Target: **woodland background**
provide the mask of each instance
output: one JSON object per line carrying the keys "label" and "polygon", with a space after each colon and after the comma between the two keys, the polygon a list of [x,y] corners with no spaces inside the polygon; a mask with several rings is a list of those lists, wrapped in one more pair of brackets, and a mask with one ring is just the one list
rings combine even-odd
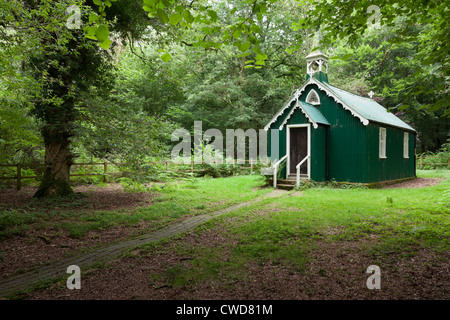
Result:
{"label": "woodland background", "polygon": [[[46,153],[51,154],[50,144],[58,143],[67,147],[66,159],[69,163],[96,161],[127,162],[131,169],[142,168],[142,162],[168,158],[175,143],[170,140],[171,133],[178,128],[193,130],[194,121],[203,121],[203,131],[209,128],[226,129],[261,129],[293,92],[303,84],[306,74],[306,57],[313,49],[313,38],[320,24],[322,37],[321,49],[330,56],[329,80],[331,84],[365,96],[372,90],[375,94],[374,99],[415,128],[417,132],[417,153],[449,153],[448,56],[447,36],[449,11],[445,1],[378,1],[381,12],[381,26],[367,25],[370,15],[364,10],[373,2],[359,1],[354,4],[338,1],[263,1],[249,0],[215,1],[195,0],[190,2],[149,0],[117,1],[67,1],[1,0],[0,25],[0,164],[43,163]],[[77,4],[82,12],[82,29],[67,29],[67,6]]]}

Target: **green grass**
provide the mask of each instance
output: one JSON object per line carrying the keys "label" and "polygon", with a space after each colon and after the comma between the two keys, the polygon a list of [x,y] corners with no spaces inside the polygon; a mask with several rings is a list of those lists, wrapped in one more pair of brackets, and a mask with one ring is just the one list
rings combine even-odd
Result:
{"label": "green grass", "polygon": [[146,221],[151,223],[151,228],[159,228],[174,220],[186,216],[202,214],[252,199],[270,190],[252,190],[263,182],[262,178],[258,176],[240,176],[235,178],[201,179],[189,180],[185,182],[170,182],[162,188],[156,188],[148,192],[155,192],[160,195],[154,199],[154,204],[132,210],[104,211],[87,211],[83,209],[88,203],[88,199],[82,195],[76,194],[70,197],[58,199],[32,200],[29,206],[18,210],[14,209],[8,210],[0,209],[0,239],[24,235],[31,226],[38,228],[45,228],[49,227],[55,230],[67,230],[71,237],[79,239],[85,236],[90,231],[98,231],[108,229],[117,226],[132,226]]}
{"label": "green grass", "polygon": [[[428,244],[433,247],[449,248],[450,228],[450,222],[449,218],[450,208],[449,196],[448,192],[450,185],[448,180],[435,186],[413,189],[351,189],[347,190],[327,188],[308,189],[303,191],[304,197],[289,197],[275,200],[277,209],[282,211],[277,214],[293,214],[289,208],[302,208],[294,213],[296,218],[302,225],[321,233],[326,234],[329,229],[337,228],[341,231],[332,237],[336,239],[347,240],[357,240],[361,238],[369,238],[372,234],[391,241],[396,238],[401,242]],[[449,175],[439,171],[438,176]]]}
{"label": "green grass", "polygon": [[450,179],[450,170],[442,169],[437,169],[435,170],[417,170],[417,176],[420,177],[437,177],[441,178]]}

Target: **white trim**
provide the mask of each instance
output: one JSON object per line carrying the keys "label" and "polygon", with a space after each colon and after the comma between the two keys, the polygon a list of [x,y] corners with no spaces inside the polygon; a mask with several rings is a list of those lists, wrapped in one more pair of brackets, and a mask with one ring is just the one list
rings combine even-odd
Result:
{"label": "white trim", "polygon": [[[320,98],[317,92],[313,89],[311,89],[307,96],[305,100],[305,102],[310,104],[313,105],[320,105]],[[318,101],[319,102],[312,102],[308,100],[310,100],[312,95],[315,95]]]}
{"label": "white trim", "polygon": [[289,156],[287,155],[286,155],[279,160],[273,165],[273,187],[276,188],[277,184],[277,180],[278,168],[281,163]]}
{"label": "white trim", "polygon": [[326,96],[332,97],[334,100],[342,105],[344,109],[350,111],[353,116],[359,118],[361,122],[366,126],[369,124],[369,120],[365,118],[352,109],[353,108],[345,103],[333,93],[332,93],[324,86],[317,80],[311,76],[305,84],[299,89],[296,92],[293,96],[279,111],[270,121],[265,127],[264,130],[267,131],[270,127],[278,118],[280,116],[284,113],[285,109],[290,106],[293,101],[298,100],[299,97],[303,92],[309,84],[315,84],[322,90],[328,95]]}
{"label": "white trim", "polygon": [[[300,168],[303,163],[309,159],[310,159],[310,154],[308,154],[301,162],[296,165],[296,186],[298,189],[300,182]],[[310,179],[310,175],[308,173],[308,179]]]}
{"label": "white trim", "polygon": [[364,125],[366,126],[369,124],[369,120],[365,118],[352,109],[353,108],[344,102],[333,93],[330,92],[327,88],[320,84],[320,82],[316,81],[316,83],[319,87],[320,89],[324,90],[327,95],[328,96],[333,98],[334,100],[342,105],[344,109],[350,111],[353,116],[359,118],[360,122]]}
{"label": "white trim", "polygon": [[409,157],[409,134],[408,132],[404,132],[403,139],[403,157],[404,159],[408,159]]}
{"label": "white trim", "polygon": [[299,108],[311,124],[313,124],[314,129],[316,129],[318,128],[318,124],[312,119],[302,107],[300,103],[297,101],[296,105],[293,107],[291,111],[280,126],[279,129],[280,131],[283,130],[284,125],[285,125],[294,113],[295,109]]}
{"label": "white trim", "polygon": [[[286,174],[286,178],[287,178],[289,174],[296,174],[296,172],[292,173],[290,171],[290,128],[307,127],[307,154],[310,155],[311,153],[311,125],[309,124],[297,124],[293,125],[287,125],[286,128],[286,149],[287,161]],[[307,167],[307,173],[310,178],[311,174],[311,156],[308,160]]]}
{"label": "white trim", "polygon": [[296,91],[292,98],[279,110],[277,114],[274,115],[274,116],[264,128],[265,131],[268,131],[269,128],[278,118],[280,116],[284,113],[285,109],[288,108],[293,101],[298,100],[299,97],[303,92],[306,88],[307,85],[313,83],[313,79],[315,78],[310,77],[306,83],[300,88]]}
{"label": "white trim", "polygon": [[386,128],[382,127],[380,127],[379,130],[379,158],[381,159],[385,159],[387,158],[386,151],[386,144],[387,146],[386,137],[387,137]]}

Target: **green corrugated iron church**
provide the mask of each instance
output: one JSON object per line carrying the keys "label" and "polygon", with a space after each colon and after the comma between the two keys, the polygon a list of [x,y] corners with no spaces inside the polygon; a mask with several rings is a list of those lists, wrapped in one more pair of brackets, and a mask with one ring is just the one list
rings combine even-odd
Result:
{"label": "green corrugated iron church", "polygon": [[[269,135],[268,149],[273,163],[279,162],[278,178],[296,180],[298,166],[300,179],[310,179],[314,181],[331,181],[361,183],[373,183],[415,177],[415,141],[416,131],[410,126],[369,97],[364,97],[333,86],[328,81],[328,57],[318,49],[306,57],[307,65],[307,74],[305,83],[272,118],[265,128]],[[279,135],[277,140],[274,131]]]}

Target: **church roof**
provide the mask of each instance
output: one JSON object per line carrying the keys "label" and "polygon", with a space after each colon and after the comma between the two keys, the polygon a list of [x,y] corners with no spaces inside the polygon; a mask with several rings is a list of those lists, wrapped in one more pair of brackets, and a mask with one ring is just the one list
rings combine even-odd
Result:
{"label": "church roof", "polygon": [[338,88],[327,83],[320,83],[330,91],[341,98],[343,101],[357,113],[359,114],[367,120],[390,125],[391,126],[397,127],[413,131],[415,131],[414,129],[392,113],[388,112],[386,108],[379,104],[374,100],[367,97],[360,96],[342,89]]}
{"label": "church roof", "polygon": [[318,128],[318,124],[330,125],[329,123],[319,110],[319,109],[308,103],[301,101],[297,101],[296,105],[292,108],[292,109],[286,116],[281,124],[278,130],[282,130],[284,126],[294,113],[296,109],[300,109],[301,111],[309,121],[313,124],[314,128]]}
{"label": "church roof", "polygon": [[[309,77],[306,83],[299,89],[295,93],[289,100],[269,122],[264,129],[268,130],[273,123],[288,110],[292,102],[297,100],[309,84],[315,84],[329,96],[342,105],[344,109],[349,110],[353,116],[359,118],[363,125],[368,125],[370,121],[404,129],[411,131],[415,131],[414,129],[396,116],[388,111],[382,106],[372,99],[360,96],[318,80],[314,77]],[[316,109],[315,107],[311,106],[312,108]]]}

